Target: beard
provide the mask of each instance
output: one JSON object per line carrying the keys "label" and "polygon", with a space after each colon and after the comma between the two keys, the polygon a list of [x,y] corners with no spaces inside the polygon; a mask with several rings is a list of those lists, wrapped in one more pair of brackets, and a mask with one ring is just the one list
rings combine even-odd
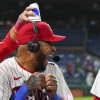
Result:
{"label": "beard", "polygon": [[45,71],[47,63],[45,65],[46,57],[42,52],[38,52],[40,53],[37,55],[37,63],[35,67],[35,71],[40,72],[41,72]]}

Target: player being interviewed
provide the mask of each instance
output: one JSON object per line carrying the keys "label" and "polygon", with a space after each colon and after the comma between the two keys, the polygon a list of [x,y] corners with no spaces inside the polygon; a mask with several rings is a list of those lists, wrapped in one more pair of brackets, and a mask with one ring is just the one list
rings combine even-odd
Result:
{"label": "player being interviewed", "polygon": [[23,25],[28,22],[32,22],[31,21],[28,17],[29,16],[35,16],[35,15],[32,11],[33,7],[31,6],[27,7],[26,8],[21,14],[20,14],[18,19],[14,26],[13,27],[8,33],[5,39],[3,39],[0,43],[0,62],[10,54],[18,47],[17,36],[18,32]]}
{"label": "player being interviewed", "polygon": [[[58,42],[63,40],[67,37],[63,36],[55,35],[49,25],[45,22],[35,22],[33,23],[29,23],[22,26],[18,33],[18,42],[19,46],[17,52],[17,54],[13,57],[7,59],[3,61],[0,65],[0,99],[5,100],[9,100],[11,97],[12,95],[12,100],[73,100],[73,98],[72,94],[69,89],[67,84],[65,81],[61,71],[58,66],[58,65],[52,62],[50,62],[47,60],[49,56],[52,56],[56,50],[55,46],[53,44],[54,42]],[[44,91],[45,89],[45,93]]]}

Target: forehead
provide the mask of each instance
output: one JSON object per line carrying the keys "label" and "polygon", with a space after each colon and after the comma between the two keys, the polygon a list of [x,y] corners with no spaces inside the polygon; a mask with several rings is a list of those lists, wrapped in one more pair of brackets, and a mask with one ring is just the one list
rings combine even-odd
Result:
{"label": "forehead", "polygon": [[52,45],[54,43],[45,41],[40,41],[40,44],[48,45]]}

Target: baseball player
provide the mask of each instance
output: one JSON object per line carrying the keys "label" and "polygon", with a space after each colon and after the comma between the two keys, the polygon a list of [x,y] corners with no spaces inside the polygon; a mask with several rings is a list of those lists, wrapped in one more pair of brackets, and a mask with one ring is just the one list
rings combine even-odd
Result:
{"label": "baseball player", "polygon": [[91,90],[90,92],[94,95],[94,99],[92,100],[100,100],[100,70],[99,70],[96,77]]}
{"label": "baseball player", "polygon": [[49,25],[45,22],[36,22],[34,23],[30,23],[23,25],[21,29],[19,30],[18,39],[18,43],[19,45],[18,50],[16,56],[9,58],[3,61],[0,65],[0,99],[4,100],[8,100],[12,97],[13,100],[73,100],[73,98],[72,94],[69,89],[67,84],[65,81],[61,71],[58,66],[58,65],[53,62],[49,62],[47,57],[51,57],[54,53],[56,50],[55,46],[53,44],[54,42],[58,42],[63,40],[67,37],[63,36],[55,35]]}
{"label": "baseball player", "polygon": [[11,30],[10,30],[5,39],[3,39],[0,43],[0,62],[15,50],[18,46],[17,40],[16,37],[17,39],[17,34],[19,30],[25,23],[30,22],[32,21],[27,17],[30,16],[35,16],[35,15],[32,11],[33,7],[29,7],[31,6],[27,7],[26,8],[23,12],[22,15],[21,13],[17,21]]}

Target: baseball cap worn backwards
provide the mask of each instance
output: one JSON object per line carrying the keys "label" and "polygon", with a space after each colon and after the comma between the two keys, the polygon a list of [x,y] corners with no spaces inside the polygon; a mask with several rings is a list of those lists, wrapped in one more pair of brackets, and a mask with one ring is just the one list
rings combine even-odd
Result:
{"label": "baseball cap worn backwards", "polygon": [[[67,37],[66,36],[54,35],[53,31],[52,30],[49,25],[50,24],[48,24],[45,22],[37,22],[36,25],[37,23],[38,33],[36,35],[36,40],[38,41],[53,42],[58,42],[63,40]],[[18,38],[17,41],[18,39],[18,44],[21,45],[22,44],[26,44],[33,40],[34,40],[34,34],[33,27],[33,23],[29,23],[24,25],[23,25],[21,29],[19,30],[17,38]]]}

